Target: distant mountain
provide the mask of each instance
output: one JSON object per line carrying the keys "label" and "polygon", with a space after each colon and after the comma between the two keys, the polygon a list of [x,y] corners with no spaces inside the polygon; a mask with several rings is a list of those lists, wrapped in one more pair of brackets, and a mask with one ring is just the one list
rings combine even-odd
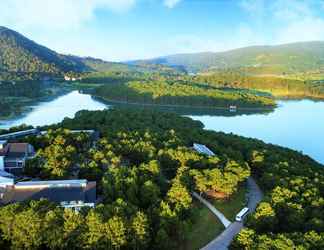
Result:
{"label": "distant mountain", "polygon": [[221,69],[236,68],[248,68],[259,73],[293,73],[297,72],[324,69],[324,42],[319,41],[317,42],[303,42],[273,46],[259,46],[247,47],[218,53],[210,52],[187,54],[179,54],[146,60],[132,62],[132,64],[148,63],[153,64],[159,64],[177,67],[182,67],[190,72],[197,72]]}
{"label": "distant mountain", "polygon": [[108,71],[133,72],[164,72],[168,74],[183,72],[207,72],[228,69],[238,69],[257,74],[291,74],[303,72],[321,71],[324,72],[324,42],[304,42],[273,46],[256,46],[237,49],[224,52],[210,52],[187,54],[178,54],[146,60],[140,60],[124,63],[109,62],[99,59],[88,57],[79,57],[71,55],[62,55],[29,39],[15,31],[0,26],[0,78],[5,75],[17,75],[32,74],[32,77],[37,74],[46,75],[62,75],[67,72],[82,72],[95,71],[104,72]]}
{"label": "distant mountain", "polygon": [[116,72],[175,72],[176,70],[170,66],[166,66],[158,64],[132,64],[113,62],[103,61],[105,60],[89,57],[83,57],[69,56],[70,59],[74,61],[78,61],[78,62],[83,64],[88,68],[94,71],[101,72],[113,71]]}

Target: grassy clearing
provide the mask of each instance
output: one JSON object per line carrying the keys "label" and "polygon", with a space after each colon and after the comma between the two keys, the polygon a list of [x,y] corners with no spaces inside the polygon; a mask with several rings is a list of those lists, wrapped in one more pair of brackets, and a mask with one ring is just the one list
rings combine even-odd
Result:
{"label": "grassy clearing", "polygon": [[235,219],[236,214],[246,205],[246,186],[242,185],[236,193],[228,200],[211,200],[211,203],[229,219],[229,220],[234,221]]}
{"label": "grassy clearing", "polygon": [[197,201],[193,201],[196,208],[196,218],[194,223],[186,236],[187,239],[184,244],[181,250],[197,250],[201,248],[207,244],[223,231],[225,228],[217,218],[211,213],[209,209],[202,205]]}

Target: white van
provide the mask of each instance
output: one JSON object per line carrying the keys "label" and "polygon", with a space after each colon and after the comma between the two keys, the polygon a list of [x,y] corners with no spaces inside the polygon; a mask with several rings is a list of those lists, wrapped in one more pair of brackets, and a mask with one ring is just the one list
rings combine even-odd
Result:
{"label": "white van", "polygon": [[236,215],[236,221],[242,222],[242,221],[249,211],[249,208],[245,207]]}

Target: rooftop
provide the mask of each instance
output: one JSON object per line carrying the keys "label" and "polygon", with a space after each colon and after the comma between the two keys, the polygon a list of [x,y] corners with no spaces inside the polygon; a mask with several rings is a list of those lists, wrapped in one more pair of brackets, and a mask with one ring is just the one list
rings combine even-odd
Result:
{"label": "rooftop", "polygon": [[59,180],[41,181],[30,181],[20,182],[16,183],[16,187],[22,187],[20,188],[31,187],[35,187],[39,186],[44,187],[60,187],[79,186],[86,186],[88,182],[88,181],[84,179],[80,179],[78,180]]}
{"label": "rooftop", "polygon": [[2,140],[3,139],[8,139],[17,137],[22,136],[31,135],[29,134],[34,134],[38,133],[38,130],[36,129],[30,129],[28,130],[20,131],[4,134],[0,135],[0,139]]}
{"label": "rooftop", "polygon": [[13,157],[11,158],[18,157],[23,157],[27,154],[30,153],[29,150],[29,144],[27,143],[8,143],[4,148],[0,149],[0,156]]}
{"label": "rooftop", "polygon": [[[78,202],[80,201],[86,203],[95,203],[96,199],[96,182],[87,182],[85,186],[58,186],[60,185],[52,186],[36,185],[38,183],[43,183],[41,182],[33,182],[35,186],[23,186],[23,182],[17,184],[12,188],[8,188],[5,193],[3,199],[3,203],[8,203],[19,202],[27,200],[38,200],[42,198],[47,199],[53,202],[59,203],[64,202],[70,202],[74,201]],[[60,182],[65,183],[71,181],[66,181],[50,181],[47,183],[58,183]]]}
{"label": "rooftop", "polygon": [[209,156],[213,156],[215,155],[214,152],[211,151],[207,146],[200,144],[195,143],[194,142],[193,147],[197,152],[208,155]]}

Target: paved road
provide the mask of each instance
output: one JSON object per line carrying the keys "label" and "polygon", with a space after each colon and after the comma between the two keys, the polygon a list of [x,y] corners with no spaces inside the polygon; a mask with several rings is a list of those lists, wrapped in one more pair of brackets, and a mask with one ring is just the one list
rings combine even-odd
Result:
{"label": "paved road", "polygon": [[218,210],[209,202],[205,199],[201,197],[198,193],[194,192],[193,191],[193,196],[196,198],[206,206],[222,223],[225,227],[226,229],[231,223],[231,221],[230,221]]}
{"label": "paved road", "polygon": [[261,202],[262,198],[263,198],[263,194],[261,190],[252,177],[249,177],[247,181],[248,191],[248,206],[250,210],[250,211],[254,212],[259,202]]}
{"label": "paved road", "polygon": [[235,235],[237,235],[243,227],[243,223],[239,222],[233,222],[230,226],[225,229],[221,234],[207,245],[200,250],[227,250],[231,242]]}
{"label": "paved road", "polygon": [[[207,245],[200,250],[227,250],[234,237],[238,234],[243,227],[243,223],[239,222],[234,222],[228,227],[216,238]],[[262,200],[263,194],[262,192],[252,177],[249,177],[247,181],[248,191],[248,206],[251,212],[255,211],[255,209],[258,203]]]}

